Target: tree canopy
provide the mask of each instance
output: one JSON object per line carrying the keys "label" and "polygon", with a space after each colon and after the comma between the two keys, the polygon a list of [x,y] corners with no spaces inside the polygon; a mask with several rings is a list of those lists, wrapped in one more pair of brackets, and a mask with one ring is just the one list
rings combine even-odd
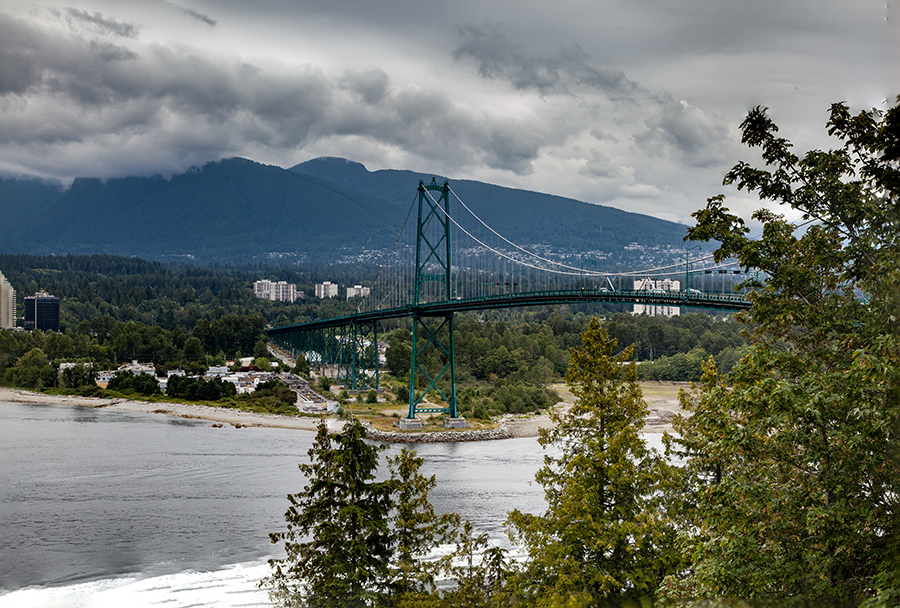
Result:
{"label": "tree canopy", "polygon": [[697,527],[687,533],[694,563],[689,577],[670,584],[680,593],[750,597],[860,598],[876,593],[889,605],[900,596],[900,542],[898,536],[900,463],[897,439],[900,423],[900,104],[885,112],[870,110],[852,114],[844,103],[833,104],[826,129],[837,141],[836,148],[795,155],[764,107],[752,110],[741,126],[744,144],[761,149],[765,169],[738,162],[724,181],[802,215],[798,224],[765,207],[752,215],[764,227],[760,239],[750,239],[744,220],[728,212],[722,194],[709,199],[706,208],[695,213],[697,225],[688,232],[691,239],[721,241],[716,258],[736,257],[743,266],[765,272],[765,280],[753,281],[753,306],[745,318],[752,330],[752,349],[724,381],[710,365],[697,393],[682,400],[693,415],[677,423],[695,484]]}

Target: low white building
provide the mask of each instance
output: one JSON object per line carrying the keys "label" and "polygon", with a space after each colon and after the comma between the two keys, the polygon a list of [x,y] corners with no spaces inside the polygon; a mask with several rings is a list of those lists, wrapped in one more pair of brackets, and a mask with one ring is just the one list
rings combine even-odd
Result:
{"label": "low white building", "polygon": [[[676,292],[680,291],[680,281],[671,279],[655,280],[648,278],[634,281],[634,291],[647,291],[653,293],[665,294],[669,292]],[[645,314],[649,316],[664,316],[669,317],[676,316],[680,316],[680,307],[655,304],[633,304],[633,314],[638,315]]]}

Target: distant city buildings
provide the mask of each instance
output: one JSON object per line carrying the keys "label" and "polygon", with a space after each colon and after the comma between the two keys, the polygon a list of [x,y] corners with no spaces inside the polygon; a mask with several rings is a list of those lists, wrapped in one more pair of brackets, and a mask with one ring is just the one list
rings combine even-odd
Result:
{"label": "distant city buildings", "polygon": [[293,302],[301,296],[298,292],[295,284],[290,284],[285,281],[274,282],[267,280],[262,280],[254,282],[254,295],[261,299],[266,299],[272,301],[282,301]]}
{"label": "distant city buildings", "polygon": [[16,324],[15,308],[16,304],[16,296],[15,291],[12,286],[6,279],[2,272],[0,272],[0,329],[10,329],[15,328]]}
{"label": "distant city buildings", "polygon": [[[667,279],[661,280],[654,280],[647,278],[634,281],[634,290],[663,294],[667,292],[675,292],[680,291],[680,281]],[[633,314],[638,315],[645,314],[649,316],[664,316],[669,317],[676,316],[680,316],[680,307],[654,304],[633,304]]]}
{"label": "distant city buildings", "polygon": [[315,285],[315,295],[319,298],[330,298],[338,296],[338,285],[327,281]]}
{"label": "distant city buildings", "polygon": [[23,327],[27,330],[33,330],[37,329],[46,331],[49,330],[59,332],[60,316],[60,299],[45,292],[36,292],[34,296],[24,298],[24,307],[25,311]]}
{"label": "distant city buildings", "polygon": [[360,296],[361,297],[365,297],[369,295],[371,291],[369,287],[364,287],[360,285],[355,285],[352,287],[347,287],[346,292],[346,296],[348,300],[354,297]]}

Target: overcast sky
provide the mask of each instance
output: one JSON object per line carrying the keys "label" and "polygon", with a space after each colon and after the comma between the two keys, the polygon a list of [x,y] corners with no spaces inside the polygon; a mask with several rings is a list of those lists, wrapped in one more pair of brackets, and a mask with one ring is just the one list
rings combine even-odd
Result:
{"label": "overcast sky", "polygon": [[[232,155],[286,167],[321,155],[340,156],[364,163],[370,169],[409,169],[557,194],[683,222],[712,195],[725,191],[720,178],[737,160],[755,157],[739,144],[738,126],[749,108],[763,104],[799,150],[828,145],[823,128],[831,102],[847,101],[854,109],[891,106],[900,90],[897,9],[887,0],[446,0],[440,3],[423,0],[74,0],[71,4],[21,0],[5,0],[0,7],[0,173],[72,180],[76,176],[168,175]],[[735,196],[729,206],[743,212],[757,205]]]}

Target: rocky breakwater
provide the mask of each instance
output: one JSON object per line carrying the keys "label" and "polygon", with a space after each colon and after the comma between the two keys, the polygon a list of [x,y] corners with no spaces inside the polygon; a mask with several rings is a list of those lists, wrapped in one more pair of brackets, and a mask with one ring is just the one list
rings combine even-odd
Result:
{"label": "rocky breakwater", "polygon": [[367,421],[362,421],[367,432],[366,436],[369,440],[393,443],[443,443],[498,440],[512,438],[513,434],[503,425],[493,429],[463,430],[429,432],[423,431],[393,432],[379,431]]}

